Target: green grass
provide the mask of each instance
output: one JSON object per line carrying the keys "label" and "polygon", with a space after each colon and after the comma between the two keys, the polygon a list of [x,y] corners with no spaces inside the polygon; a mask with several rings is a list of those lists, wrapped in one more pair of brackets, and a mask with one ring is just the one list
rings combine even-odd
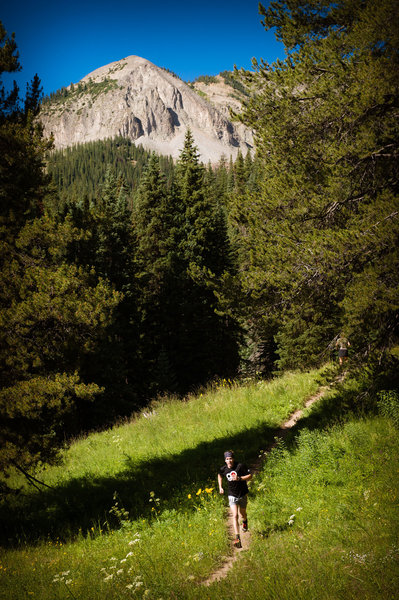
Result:
{"label": "green grass", "polygon": [[303,431],[294,450],[282,448],[273,453],[261,475],[257,480],[251,504],[251,518],[255,533],[250,552],[218,590],[219,598],[237,597],[241,582],[246,573],[257,573],[244,595],[249,599],[294,599],[393,599],[398,597],[399,587],[399,487],[398,483],[399,461],[398,432],[390,421],[375,417],[369,419],[350,421],[344,425],[338,425],[327,431]]}
{"label": "green grass", "polygon": [[63,466],[49,468],[39,476],[55,488],[41,493],[28,490],[6,510],[4,506],[1,515],[9,524],[7,542],[0,557],[0,598],[54,600],[72,598],[82,600],[134,598],[226,599],[237,598],[303,599],[396,598],[398,593],[398,478],[399,466],[398,433],[391,420],[380,417],[356,420],[320,428],[332,406],[342,406],[342,392],[336,391],[308,410],[297,433],[271,453],[262,472],[251,483],[249,514],[252,538],[251,549],[243,554],[225,580],[205,588],[200,584],[231,550],[225,527],[225,500],[215,493],[215,474],[225,448],[234,447],[239,457],[250,463],[274,436],[276,426],[318,389],[317,372],[302,374],[289,374],[272,382],[238,386],[223,382],[207,393],[183,401],[161,400],[130,422],[75,442],[65,455]]}

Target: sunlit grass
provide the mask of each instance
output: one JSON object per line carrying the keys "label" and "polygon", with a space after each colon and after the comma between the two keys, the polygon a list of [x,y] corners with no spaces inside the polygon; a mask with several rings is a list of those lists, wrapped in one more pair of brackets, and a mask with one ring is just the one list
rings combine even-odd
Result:
{"label": "sunlit grass", "polygon": [[[48,469],[41,476],[67,496],[63,505],[60,495],[36,494],[43,502],[43,516],[37,515],[36,544],[22,543],[19,548],[3,550],[0,560],[0,598],[15,600],[33,597],[41,600],[146,598],[155,599],[290,599],[396,599],[399,587],[398,500],[399,447],[397,431],[387,419],[352,420],[320,431],[315,418],[306,420],[306,415],[318,415],[317,405],[306,411],[303,427],[297,438],[271,452],[262,472],[252,481],[248,511],[252,538],[250,550],[242,555],[226,579],[205,588],[201,584],[231,550],[225,526],[225,500],[216,493],[215,471],[223,460],[220,454],[230,438],[236,442],[234,447],[249,460],[265,447],[263,434],[268,434],[317,389],[317,373],[290,375],[269,383],[255,383],[242,387],[224,381],[207,393],[184,401],[160,400],[130,422],[77,441],[66,454],[64,466]],[[41,517],[54,520],[50,535],[44,538]],[[338,402],[339,392],[334,392],[318,405],[329,407]],[[86,526],[78,530],[79,510]],[[103,507],[103,513],[91,514],[98,505]],[[57,519],[64,521],[58,525],[63,535],[57,535]],[[165,468],[176,469],[176,478]],[[132,516],[138,505],[141,514]],[[65,534],[70,521],[70,536]],[[144,472],[143,481],[136,475]]]}
{"label": "sunlit grass", "polygon": [[126,468],[126,458],[137,464],[156,458],[178,454],[184,450],[196,448],[199,444],[225,438],[260,425],[275,428],[294,410],[302,406],[304,399],[314,393],[318,389],[317,372],[309,373],[289,373],[278,379],[268,382],[250,383],[244,386],[223,380],[206,393],[190,397],[185,401],[167,399],[155,401],[132,420],[125,424],[116,426],[104,432],[96,433],[75,442],[65,454],[62,466],[49,468],[40,475],[44,482],[51,485],[74,478],[92,475],[105,476],[118,474]]}
{"label": "sunlit grass", "polygon": [[392,599],[398,597],[399,587],[399,435],[391,422],[378,418],[351,422],[324,432],[303,430],[294,451],[280,447],[271,456],[257,480],[251,499],[251,519],[253,539],[250,551],[223,583],[218,585],[212,598],[238,597],[245,574],[256,573],[244,590],[247,599],[329,599]]}

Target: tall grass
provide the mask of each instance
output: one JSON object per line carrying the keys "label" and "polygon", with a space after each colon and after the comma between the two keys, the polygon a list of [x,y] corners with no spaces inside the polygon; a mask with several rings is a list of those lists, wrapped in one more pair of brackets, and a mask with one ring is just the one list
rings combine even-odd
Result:
{"label": "tall grass", "polygon": [[266,384],[262,382],[241,387],[226,381],[221,382],[207,393],[192,397],[183,402],[176,400],[160,400],[130,422],[76,441],[64,456],[63,465],[49,468],[38,476],[47,484],[54,488],[39,492],[30,489],[8,509],[3,508],[2,514],[5,524],[3,536],[34,542],[48,535],[52,538],[69,539],[78,533],[105,524],[112,529],[117,523],[110,512],[115,492],[133,520],[151,514],[147,500],[151,491],[155,491],[162,501],[171,507],[194,488],[210,485],[226,448],[234,447],[241,459],[250,462],[256,457],[260,446],[273,437],[276,426],[308,396],[317,389],[317,373],[288,374],[280,379]]}
{"label": "tall grass", "polygon": [[[355,420],[320,431],[310,417],[303,420],[310,425],[295,438],[276,448],[251,486],[249,511],[252,540],[250,551],[243,553],[225,580],[205,588],[200,584],[232,550],[225,528],[225,500],[216,494],[215,476],[224,448],[234,447],[241,458],[250,463],[274,435],[276,426],[317,389],[317,373],[288,375],[276,381],[240,387],[224,382],[206,394],[182,402],[161,400],[131,422],[77,441],[66,454],[63,466],[46,470],[41,477],[55,488],[42,493],[28,492],[8,514],[11,526],[19,509],[19,531],[20,545],[3,549],[0,559],[0,597],[6,600],[28,598],[54,600],[72,598],[83,600],[134,598],[164,599],[285,598],[394,598],[398,591],[398,518],[395,508],[398,499],[397,476],[399,468],[398,434],[388,419]],[[330,407],[334,394],[324,401]]]}
{"label": "tall grass", "polygon": [[238,598],[243,579],[252,573],[251,583],[245,587],[245,599],[307,599],[393,599],[399,596],[399,486],[398,482],[399,464],[398,430],[394,428],[391,421],[375,417],[371,419],[352,421],[323,432],[303,430],[293,451],[283,447],[273,452],[256,484],[251,503],[251,515],[254,534],[251,549],[224,583],[218,585],[217,594],[219,598]]}

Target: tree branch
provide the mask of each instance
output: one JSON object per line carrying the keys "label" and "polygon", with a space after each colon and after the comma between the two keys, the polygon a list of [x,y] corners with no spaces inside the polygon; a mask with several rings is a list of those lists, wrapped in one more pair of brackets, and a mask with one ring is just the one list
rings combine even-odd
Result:
{"label": "tree branch", "polygon": [[11,460],[11,462],[15,467],[18,470],[24,475],[30,485],[33,485],[37,490],[42,491],[36,484],[37,483],[50,489],[54,489],[53,487],[39,480],[30,474],[13,460]]}

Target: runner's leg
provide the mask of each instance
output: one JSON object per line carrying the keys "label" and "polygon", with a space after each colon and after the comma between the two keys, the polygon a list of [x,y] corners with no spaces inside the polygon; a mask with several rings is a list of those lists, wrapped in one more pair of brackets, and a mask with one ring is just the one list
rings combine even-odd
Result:
{"label": "runner's leg", "polygon": [[232,513],[233,521],[234,532],[237,537],[239,534],[238,514],[238,505],[236,504],[232,504],[230,507]]}

